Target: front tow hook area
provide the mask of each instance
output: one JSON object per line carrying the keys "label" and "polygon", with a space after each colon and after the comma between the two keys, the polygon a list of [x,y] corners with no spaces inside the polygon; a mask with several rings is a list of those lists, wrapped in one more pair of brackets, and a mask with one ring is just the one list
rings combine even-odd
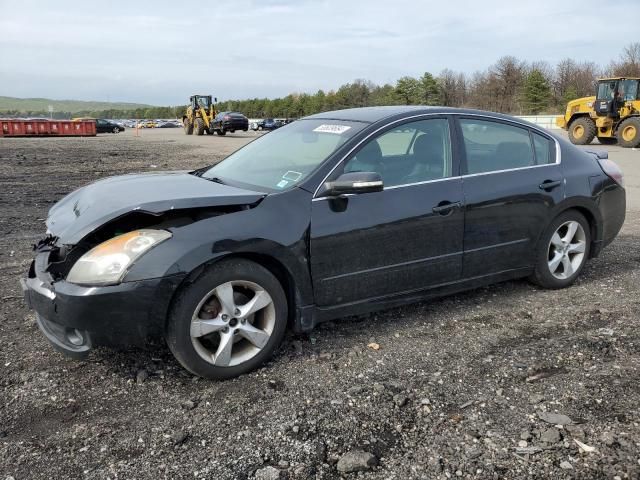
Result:
{"label": "front tow hook area", "polygon": [[40,329],[45,335],[54,348],[58,351],[69,357],[79,360],[85,359],[88,355],[92,347],[92,343],[89,333],[86,331],[60,325],[47,320],[36,312],[36,320]]}

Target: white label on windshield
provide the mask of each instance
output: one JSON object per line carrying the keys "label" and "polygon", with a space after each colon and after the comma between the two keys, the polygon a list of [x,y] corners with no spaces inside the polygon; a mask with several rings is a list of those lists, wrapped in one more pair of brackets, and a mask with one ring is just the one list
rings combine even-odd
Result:
{"label": "white label on windshield", "polygon": [[324,124],[319,126],[312,131],[317,132],[321,132],[326,133],[341,134],[345,132],[351,128],[352,126],[327,124]]}
{"label": "white label on windshield", "polygon": [[278,188],[285,188],[288,184],[289,182],[286,180],[281,180],[277,185]]}
{"label": "white label on windshield", "polygon": [[293,182],[297,181],[302,177],[302,173],[294,171],[288,171],[283,175],[282,179],[284,180],[293,181]]}

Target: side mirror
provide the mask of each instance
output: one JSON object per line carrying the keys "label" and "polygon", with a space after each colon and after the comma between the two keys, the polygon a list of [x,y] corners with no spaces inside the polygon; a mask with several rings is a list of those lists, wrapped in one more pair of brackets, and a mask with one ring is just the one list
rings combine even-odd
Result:
{"label": "side mirror", "polygon": [[325,183],[325,190],[323,193],[324,196],[337,196],[349,194],[355,194],[377,192],[382,191],[384,186],[380,174],[376,172],[352,172],[342,174],[334,181]]}

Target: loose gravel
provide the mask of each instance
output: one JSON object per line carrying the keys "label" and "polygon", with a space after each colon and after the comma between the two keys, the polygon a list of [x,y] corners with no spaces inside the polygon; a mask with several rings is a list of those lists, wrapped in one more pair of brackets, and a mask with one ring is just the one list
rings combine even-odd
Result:
{"label": "loose gravel", "polygon": [[77,139],[0,139],[0,462],[0,479],[331,479],[346,478],[391,479],[640,478],[640,213],[631,210],[621,236],[588,266],[574,287],[547,292],[522,281],[508,282],[437,300],[324,324],[308,336],[289,335],[271,362],[256,372],[225,382],[204,381],[183,371],[162,343],[143,350],[97,350],[83,363],[58,355],[47,343],[23,303],[18,281],[30,264],[32,243],[42,236],[47,209],[69,191],[101,177],[129,172],[195,168],[215,162],[223,153],[155,135],[142,141],[130,135]]}

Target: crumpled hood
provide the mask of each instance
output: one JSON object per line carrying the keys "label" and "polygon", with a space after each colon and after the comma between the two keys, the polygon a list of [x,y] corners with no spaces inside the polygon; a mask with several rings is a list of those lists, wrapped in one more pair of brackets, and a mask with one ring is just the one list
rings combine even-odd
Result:
{"label": "crumpled hood", "polygon": [[133,174],[106,178],[81,188],[66,196],[50,209],[46,224],[50,233],[59,238],[63,244],[75,244],[94,230],[107,222],[134,210],[145,211],[158,214],[169,210],[176,209],[252,204],[263,198],[265,194],[217,183],[183,172],[159,172],[157,173]]}

